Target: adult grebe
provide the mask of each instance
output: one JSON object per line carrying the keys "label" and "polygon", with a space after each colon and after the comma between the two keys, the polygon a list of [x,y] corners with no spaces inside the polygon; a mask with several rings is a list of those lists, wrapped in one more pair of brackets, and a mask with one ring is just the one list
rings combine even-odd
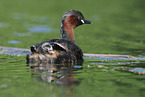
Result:
{"label": "adult grebe", "polygon": [[32,46],[31,46],[30,50],[31,49],[32,54],[28,54],[26,60],[27,58],[27,63],[44,62],[60,64],[61,63],[81,64],[83,63],[83,53],[81,49],[76,45],[74,33],[74,28],[83,24],[91,24],[91,21],[86,20],[82,14],[81,12],[74,10],[70,10],[65,13],[64,14],[61,20],[60,30],[61,32],[61,39],[52,39],[48,41],[43,42]]}

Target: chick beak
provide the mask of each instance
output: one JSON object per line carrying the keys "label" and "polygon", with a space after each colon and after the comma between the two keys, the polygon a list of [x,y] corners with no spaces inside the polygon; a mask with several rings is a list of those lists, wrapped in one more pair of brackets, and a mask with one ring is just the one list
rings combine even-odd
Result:
{"label": "chick beak", "polygon": [[51,50],[47,52],[49,52],[49,54],[53,54],[54,52],[55,51]]}

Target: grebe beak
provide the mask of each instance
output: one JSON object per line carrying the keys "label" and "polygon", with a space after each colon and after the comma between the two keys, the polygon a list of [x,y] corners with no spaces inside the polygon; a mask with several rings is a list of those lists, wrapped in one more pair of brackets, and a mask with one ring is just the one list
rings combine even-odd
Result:
{"label": "grebe beak", "polygon": [[80,21],[84,24],[91,24],[92,22],[88,20],[84,19]]}

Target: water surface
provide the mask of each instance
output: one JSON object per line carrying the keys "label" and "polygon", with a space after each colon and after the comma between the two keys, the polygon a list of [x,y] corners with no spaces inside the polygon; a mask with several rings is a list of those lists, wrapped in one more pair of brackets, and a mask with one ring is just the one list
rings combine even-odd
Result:
{"label": "water surface", "polygon": [[[70,2],[69,0],[64,0],[60,2],[55,0],[51,1],[41,0],[0,0],[0,46],[9,47],[17,47],[17,50],[12,48],[8,49],[0,49],[0,97],[144,97],[145,95],[145,35],[145,19],[144,8],[145,1],[143,0],[97,0],[74,0]],[[59,29],[60,25],[60,21],[63,13],[71,9],[73,9],[81,11],[86,19],[90,20],[94,24],[88,25],[84,25],[75,29],[75,36],[77,44],[83,51],[84,53],[101,54],[112,54],[129,55],[134,57],[104,57],[100,56],[96,57],[84,56],[85,60],[83,66],[67,66],[64,64],[57,64],[53,65],[49,64],[26,64],[25,56],[29,51],[30,46],[51,39],[60,39],[60,34]],[[18,48],[24,48],[23,50]]]}
{"label": "water surface", "polygon": [[[83,65],[84,66],[75,65],[75,66],[68,64],[49,64],[44,63],[26,64],[25,56],[19,56],[21,57],[6,55],[0,55],[1,59],[0,66],[1,64],[0,73],[0,78],[1,76],[0,83],[0,88],[1,92],[0,93],[2,97],[6,97],[11,95],[12,97],[16,97],[21,95],[23,97],[29,97],[34,96],[38,97],[43,95],[45,97],[49,96],[62,97],[78,97],[82,96],[87,97],[92,97],[101,96],[105,97],[108,95],[111,97],[116,97],[114,96],[119,95],[121,97],[128,97],[128,95],[134,97],[138,97],[143,96],[145,95],[144,90],[145,90],[144,86],[145,80],[145,60],[140,60],[140,58],[136,57],[136,59],[123,58],[127,60],[117,60],[121,58],[113,57],[95,57],[91,57],[85,56],[85,61]],[[112,59],[111,61],[109,60]]]}

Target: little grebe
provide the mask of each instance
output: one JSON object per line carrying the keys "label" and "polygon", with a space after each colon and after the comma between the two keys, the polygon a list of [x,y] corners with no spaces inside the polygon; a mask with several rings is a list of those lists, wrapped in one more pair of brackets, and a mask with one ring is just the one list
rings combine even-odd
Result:
{"label": "little grebe", "polygon": [[74,31],[73,29],[78,26],[84,24],[91,24],[91,21],[86,20],[83,16],[81,12],[74,10],[70,10],[65,13],[64,14],[61,20],[60,30],[61,32],[61,39],[53,39],[31,46],[30,51],[31,49],[32,54],[28,54],[26,60],[27,58],[27,63],[44,62],[54,63],[58,64],[63,63],[82,64],[83,62],[83,53],[81,49],[77,46],[75,40]]}

